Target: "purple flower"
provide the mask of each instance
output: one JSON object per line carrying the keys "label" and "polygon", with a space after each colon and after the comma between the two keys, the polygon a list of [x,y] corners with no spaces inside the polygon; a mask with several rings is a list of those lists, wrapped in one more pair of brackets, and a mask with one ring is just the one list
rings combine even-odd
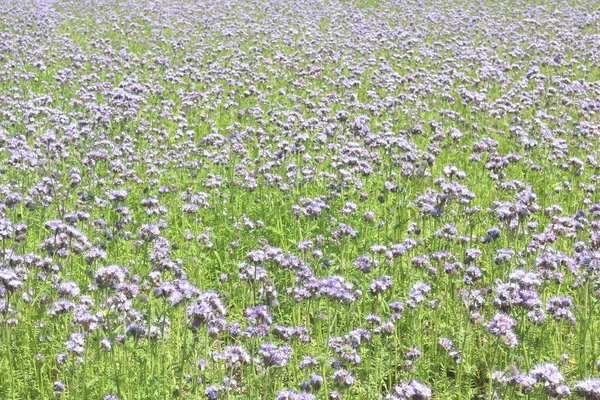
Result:
{"label": "purple flower", "polygon": [[75,297],[79,295],[80,293],[80,289],[76,282],[70,281],[65,281],[60,284],[58,291],[59,296],[64,297]]}
{"label": "purple flower", "polygon": [[21,289],[24,283],[24,276],[16,270],[8,268],[2,268],[0,271],[0,284],[3,286],[0,286],[0,296],[2,293],[1,289],[4,289],[10,293]]}
{"label": "purple flower", "polygon": [[552,363],[542,363],[536,365],[529,373],[530,376],[536,379],[536,381],[545,385],[557,385],[561,383],[564,379],[557,365]]}
{"label": "purple flower", "polygon": [[109,265],[111,266],[102,267],[98,268],[95,275],[95,281],[99,288],[103,288],[115,286],[117,284],[123,282],[126,276],[129,272],[126,268],[115,265]]}
{"label": "purple flower", "polygon": [[65,342],[65,347],[68,352],[72,352],[78,355],[82,355],[84,351],[84,343],[85,335],[82,333],[76,332],[78,333],[72,333],[69,340]]}
{"label": "purple flower", "polygon": [[226,309],[219,296],[216,292],[203,292],[198,295],[194,303],[189,306],[186,310],[186,314],[191,322],[191,326],[192,330],[196,330],[201,325],[210,323],[223,318],[226,314]]}
{"label": "purple flower", "polygon": [[482,254],[482,251],[478,249],[472,248],[466,250],[464,258],[464,264],[468,264],[480,258]]}
{"label": "purple flower", "polygon": [[336,275],[320,279],[312,279],[310,282],[306,284],[306,288],[309,292],[317,295],[318,297],[323,296],[348,304],[353,302],[358,298],[357,293],[353,289],[353,285],[346,281],[344,277]]}
{"label": "purple flower", "polygon": [[359,256],[354,262],[354,266],[359,270],[364,273],[367,273],[371,271],[375,265],[375,261],[371,255],[367,254],[365,255]]}
{"label": "purple flower", "polygon": [[64,391],[66,388],[65,384],[61,381],[55,381],[53,384],[53,389],[54,391],[56,396],[61,396]]}
{"label": "purple flower", "polygon": [[302,361],[298,364],[298,368],[301,370],[312,368],[313,368],[319,365],[318,364],[317,360],[312,357],[308,356],[304,356]]}
{"label": "purple flower", "polygon": [[315,396],[312,394],[304,392],[298,392],[291,390],[287,390],[287,389],[282,391],[277,395],[276,400],[315,400]]}
{"label": "purple flower", "polygon": [[379,278],[374,279],[369,285],[369,292],[374,295],[386,292],[392,285],[393,284],[392,279],[392,277],[387,275]]}
{"label": "purple flower", "polygon": [[225,347],[221,353],[215,353],[214,360],[220,360],[224,361],[228,369],[232,370],[237,369],[246,365],[250,362],[250,357],[243,347],[240,345],[231,345]]}
{"label": "purple flower", "polygon": [[244,315],[252,325],[257,325],[261,324],[270,325],[272,324],[273,320],[269,312],[268,306],[258,306],[246,309],[244,312]]}
{"label": "purple flower", "polygon": [[506,314],[502,312],[497,312],[487,326],[488,331],[493,335],[501,338],[505,345],[511,347],[515,347],[518,343],[517,337],[513,330],[517,323],[515,319]]}
{"label": "purple flower", "polygon": [[333,381],[337,384],[345,388],[347,388],[351,386],[355,383],[356,379],[355,375],[348,371],[344,369],[339,369],[333,372]]}
{"label": "purple flower", "polygon": [[100,343],[101,349],[106,352],[107,352],[111,351],[112,347],[112,345],[109,339],[105,338],[100,341]]}
{"label": "purple flower", "polygon": [[291,349],[288,345],[281,346],[277,346],[271,343],[262,343],[258,352],[261,357],[265,367],[276,366],[282,367],[286,365],[288,361],[291,356]]}
{"label": "purple flower", "polygon": [[573,387],[576,394],[582,397],[587,400],[600,400],[600,378],[589,378],[577,381]]}
{"label": "purple flower", "polygon": [[211,385],[207,387],[206,386],[204,393],[208,400],[217,400],[218,398],[219,392],[223,389],[219,386],[215,385]]}
{"label": "purple flower", "polygon": [[409,299],[407,303],[410,308],[417,308],[420,304],[424,302],[431,289],[431,288],[427,283],[421,282],[417,282],[411,287],[409,295]]}
{"label": "purple flower", "polygon": [[312,390],[319,390],[323,384],[324,382],[324,378],[320,375],[313,373],[311,373],[309,377],[309,383]]}
{"label": "purple flower", "polygon": [[13,226],[11,221],[6,218],[0,218],[0,238],[5,239],[9,239],[12,237],[13,233]]}
{"label": "purple flower", "polygon": [[419,359],[422,355],[423,354],[421,350],[417,348],[413,348],[406,353],[406,357],[411,360],[415,360]]}
{"label": "purple flower", "polygon": [[498,239],[501,235],[501,230],[498,228],[490,228],[487,232],[488,236],[492,239]]}
{"label": "purple flower", "polygon": [[397,385],[392,388],[391,394],[387,396],[387,399],[392,400],[427,400],[431,399],[433,395],[431,389],[426,385],[418,380],[414,379],[408,382]]}
{"label": "purple flower", "polygon": [[569,323],[574,325],[576,323],[576,319],[573,313],[570,308],[573,306],[573,299],[569,296],[557,296],[549,299],[547,305],[547,310],[554,318],[559,319],[566,319]]}
{"label": "purple flower", "polygon": [[123,202],[127,197],[127,191],[122,189],[118,189],[120,190],[114,190],[108,193],[107,197],[108,197],[109,201],[117,203],[119,202]]}

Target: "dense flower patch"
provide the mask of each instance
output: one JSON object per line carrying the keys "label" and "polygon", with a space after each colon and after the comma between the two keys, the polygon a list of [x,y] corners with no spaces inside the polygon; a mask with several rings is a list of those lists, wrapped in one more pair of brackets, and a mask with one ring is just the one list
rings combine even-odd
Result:
{"label": "dense flower patch", "polygon": [[0,0],[0,398],[13,399],[466,399],[571,398],[600,399],[600,321],[600,199],[598,195],[600,126],[600,13],[596,2],[350,0],[248,1]]}

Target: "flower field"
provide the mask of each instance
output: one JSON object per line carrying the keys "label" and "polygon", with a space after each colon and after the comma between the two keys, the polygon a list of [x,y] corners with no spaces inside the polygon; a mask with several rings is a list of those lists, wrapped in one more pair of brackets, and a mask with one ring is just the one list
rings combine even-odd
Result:
{"label": "flower field", "polygon": [[0,0],[0,399],[144,400],[149,399],[403,400],[600,398],[600,44],[600,1],[448,0]]}

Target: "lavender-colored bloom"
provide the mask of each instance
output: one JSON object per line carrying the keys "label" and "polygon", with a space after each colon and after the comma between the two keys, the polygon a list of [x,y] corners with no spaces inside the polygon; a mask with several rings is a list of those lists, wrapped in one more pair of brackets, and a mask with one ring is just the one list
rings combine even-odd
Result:
{"label": "lavender-colored bloom", "polygon": [[344,369],[339,369],[333,372],[333,381],[337,384],[345,388],[347,388],[351,386],[355,383],[356,379],[355,375],[348,371]]}
{"label": "lavender-colored bloom", "polygon": [[562,375],[559,370],[558,366],[552,363],[542,363],[536,365],[528,374],[537,380],[536,381],[545,385],[557,385],[561,383],[564,379]]}
{"label": "lavender-colored bloom", "polygon": [[0,218],[0,238],[5,239],[9,239],[12,237],[14,229],[13,228],[12,222],[6,218]]}
{"label": "lavender-colored bloom", "polygon": [[84,343],[85,335],[82,333],[76,332],[78,333],[72,333],[69,340],[65,342],[65,347],[68,352],[74,353],[78,355],[82,355],[84,351]]}
{"label": "lavender-colored bloom", "polygon": [[448,351],[452,349],[454,345],[452,341],[452,340],[443,337],[438,340],[438,341],[440,345],[441,346],[446,350]]}
{"label": "lavender-colored bloom", "polygon": [[276,400],[315,400],[315,396],[312,394],[304,392],[298,392],[291,390],[287,390],[287,389],[282,391],[277,395]]}
{"label": "lavender-colored bloom", "polygon": [[276,335],[283,340],[288,341],[297,336],[302,342],[307,343],[311,341],[308,330],[305,326],[285,326],[280,324],[273,327],[272,333]]}
{"label": "lavender-colored bloom", "polygon": [[222,318],[226,315],[226,309],[219,296],[216,292],[204,292],[199,294],[195,302],[186,308],[186,313],[191,323],[192,330],[196,330],[201,324],[208,324]]}
{"label": "lavender-colored bloom", "polygon": [[527,317],[530,322],[535,325],[543,325],[546,320],[547,316],[544,310],[540,308],[529,311],[527,314]]}
{"label": "lavender-colored bloom", "polygon": [[463,281],[466,285],[472,285],[483,278],[483,274],[481,270],[478,266],[472,265],[466,269],[466,270],[464,274]]}
{"label": "lavender-colored bloom", "polygon": [[415,360],[419,359],[422,355],[423,354],[421,350],[417,348],[413,348],[406,353],[406,357],[411,360]]}
{"label": "lavender-colored bloom", "polygon": [[206,387],[204,393],[208,400],[217,400],[219,396],[219,394],[222,389],[220,386],[215,385],[211,385],[211,386]]}
{"label": "lavender-colored bloom", "polygon": [[404,303],[401,301],[396,300],[389,303],[390,310],[391,309],[394,313],[401,314],[404,310]]}
{"label": "lavender-colored bloom", "polygon": [[283,346],[277,346],[271,343],[262,343],[257,353],[261,356],[264,367],[274,366],[278,366],[282,367],[286,365],[288,361],[291,356],[291,348],[285,345]]}
{"label": "lavender-colored bloom", "polygon": [[538,273],[531,271],[526,271],[519,269],[512,271],[509,275],[510,281],[517,283],[520,287],[525,288],[531,289],[539,287],[542,283],[541,279]]}
{"label": "lavender-colored bloom", "polygon": [[454,348],[454,344],[451,339],[445,338],[440,338],[438,342],[448,353],[448,354],[453,361],[458,364],[462,362],[461,354],[462,352],[461,351]]}
{"label": "lavender-colored bloom", "polygon": [[562,385],[553,386],[546,389],[546,392],[551,396],[561,398],[566,398],[570,397],[571,393],[571,389],[566,385],[562,384]]}
{"label": "lavender-colored bloom", "polygon": [[227,368],[231,370],[240,368],[240,367],[244,366],[250,362],[250,357],[243,347],[240,345],[231,345],[225,347],[221,353],[215,353],[214,360],[220,360],[224,361],[227,366]]}
{"label": "lavender-colored bloom", "polygon": [[65,363],[68,357],[69,356],[65,353],[59,353],[56,358],[56,360],[57,364],[62,365]]}
{"label": "lavender-colored bloom", "polygon": [[515,365],[510,365],[507,371],[494,371],[492,374],[493,379],[503,384],[508,384],[515,385],[519,386],[522,392],[527,392],[531,391],[536,383],[536,379],[529,375],[522,373]]}
{"label": "lavender-colored bloom", "polygon": [[600,400],[600,378],[587,378],[576,382],[573,387],[574,390],[577,395],[582,397],[587,400]]}
{"label": "lavender-colored bloom", "polygon": [[105,260],[107,256],[106,250],[100,248],[92,247],[85,253],[86,257],[86,262],[89,264],[93,263],[96,260]]}
{"label": "lavender-colored bloom", "polygon": [[573,306],[573,299],[569,296],[557,296],[549,299],[547,305],[547,310],[550,315],[557,319],[563,319],[567,320],[571,324],[576,324],[576,319],[573,313],[570,308]]}
{"label": "lavender-colored bloom", "polygon": [[372,313],[374,314],[368,314],[365,318],[365,319],[369,324],[377,326],[381,324],[381,318],[379,315]]}
{"label": "lavender-colored bloom", "polygon": [[259,266],[250,265],[246,263],[241,263],[238,267],[239,271],[239,275],[240,279],[252,283],[264,281],[267,279],[268,275],[267,270]]}
{"label": "lavender-colored bloom", "polygon": [[492,302],[496,307],[506,311],[515,306],[520,306],[526,309],[530,310],[539,308],[542,303],[538,293],[534,287],[522,279],[512,279],[514,282],[507,283],[497,280],[495,289],[496,296]]}
{"label": "lavender-colored bloom", "polygon": [[261,324],[270,325],[272,324],[273,320],[269,311],[268,307],[263,305],[264,306],[260,306],[249,308],[244,311],[244,315],[252,325],[257,325]]}
{"label": "lavender-colored bloom", "polygon": [[512,260],[515,255],[515,251],[510,249],[499,249],[496,254],[494,258],[494,262],[499,265],[502,265],[509,262],[511,260]]}
{"label": "lavender-colored bloom", "polygon": [[393,283],[391,276],[386,275],[379,278],[373,280],[369,285],[369,292],[374,295],[386,292],[392,285]]}
{"label": "lavender-colored bloom", "polygon": [[345,278],[341,276],[331,276],[321,279],[313,279],[306,285],[306,289],[310,292],[315,294],[318,296],[323,296],[345,303],[353,303],[357,298],[357,293],[353,291],[353,285],[345,280]]}
{"label": "lavender-colored bloom", "polygon": [[111,202],[115,202],[115,203],[119,202],[123,202],[127,197],[127,191],[122,189],[118,189],[120,190],[114,190],[108,193],[107,197]]}
{"label": "lavender-colored bloom", "polygon": [[409,299],[407,303],[410,308],[415,308],[425,301],[426,297],[429,293],[431,289],[429,285],[423,282],[417,282],[411,287],[409,295]]}
{"label": "lavender-colored bloom", "polygon": [[355,365],[359,364],[362,360],[362,358],[358,352],[358,348],[362,343],[371,339],[371,333],[365,329],[358,328],[341,337],[334,337],[329,340],[329,347],[336,352],[337,355],[342,359]]}
{"label": "lavender-colored bloom", "polygon": [[329,394],[329,400],[342,400],[342,397],[340,393],[336,391],[330,391]]}
{"label": "lavender-colored bloom", "polygon": [[320,375],[313,373],[312,372],[309,378],[309,383],[312,390],[319,390],[323,384],[324,382],[324,378]]}
{"label": "lavender-colored bloom", "polygon": [[68,300],[57,300],[53,305],[52,307],[48,309],[48,315],[54,317],[58,315],[66,313],[74,309],[75,305],[74,301]]}
{"label": "lavender-colored bloom", "polygon": [[70,281],[65,281],[60,284],[58,291],[59,296],[64,297],[75,297],[79,295],[80,291],[80,289],[76,282]]}
{"label": "lavender-colored bloom", "polygon": [[425,384],[418,380],[414,379],[404,383],[402,383],[393,387],[392,390],[391,395],[387,396],[388,399],[393,400],[428,400],[432,398],[433,394],[430,388]]}
{"label": "lavender-colored bloom", "polygon": [[506,314],[501,312],[497,312],[487,326],[488,331],[495,336],[501,338],[505,345],[511,347],[515,347],[518,343],[517,337],[513,330],[517,323],[515,319]]}
{"label": "lavender-colored bloom", "polygon": [[367,254],[368,255],[364,255],[360,256],[355,260],[354,265],[357,269],[364,273],[367,273],[371,271],[375,265],[375,261],[372,256]]}
{"label": "lavender-colored bloom", "polygon": [[144,224],[139,230],[138,232],[143,241],[150,242],[152,241],[160,236],[160,228],[156,225],[148,224]]}
{"label": "lavender-colored bloom", "polygon": [[429,256],[425,255],[420,255],[422,256],[416,256],[411,259],[411,265],[416,268],[423,268],[425,269],[430,266],[430,260]]}
{"label": "lavender-colored bloom", "polygon": [[0,290],[4,289],[10,293],[17,291],[23,287],[23,280],[24,276],[17,271],[13,269],[8,268],[0,269]]}
{"label": "lavender-colored bloom", "polygon": [[480,258],[482,254],[482,251],[478,249],[472,248],[466,250],[464,258],[464,264],[468,264]]}
{"label": "lavender-colored bloom", "polygon": [[302,361],[298,364],[298,368],[301,370],[312,368],[313,368],[319,365],[318,364],[317,360],[312,357],[308,356],[304,356]]}
{"label": "lavender-colored bloom", "polygon": [[487,232],[488,236],[492,239],[498,239],[501,235],[501,230],[498,228],[490,228]]}
{"label": "lavender-colored bloom", "polygon": [[64,392],[66,388],[65,384],[61,381],[55,381],[53,384],[53,389],[55,393],[56,396],[61,396],[63,392]]}
{"label": "lavender-colored bloom", "polygon": [[134,283],[122,282],[118,284],[117,284],[115,288],[115,291],[120,294],[124,296],[125,298],[130,300],[134,298],[138,295],[139,291],[139,286]]}
{"label": "lavender-colored bloom", "polygon": [[126,276],[129,272],[126,268],[115,265],[109,265],[111,266],[102,267],[98,268],[95,274],[95,281],[98,286],[102,288],[115,286],[117,284],[123,282]]}
{"label": "lavender-colored bloom", "polygon": [[105,338],[100,341],[100,346],[103,351],[107,352],[111,351],[112,347],[112,345],[109,339]]}

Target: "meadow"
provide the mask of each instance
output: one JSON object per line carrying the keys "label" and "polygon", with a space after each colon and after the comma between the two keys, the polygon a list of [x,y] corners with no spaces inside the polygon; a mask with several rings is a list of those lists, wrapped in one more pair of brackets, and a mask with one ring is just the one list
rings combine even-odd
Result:
{"label": "meadow", "polygon": [[600,398],[600,163],[600,1],[449,0],[0,0],[0,399],[146,400],[151,399],[403,400]]}

